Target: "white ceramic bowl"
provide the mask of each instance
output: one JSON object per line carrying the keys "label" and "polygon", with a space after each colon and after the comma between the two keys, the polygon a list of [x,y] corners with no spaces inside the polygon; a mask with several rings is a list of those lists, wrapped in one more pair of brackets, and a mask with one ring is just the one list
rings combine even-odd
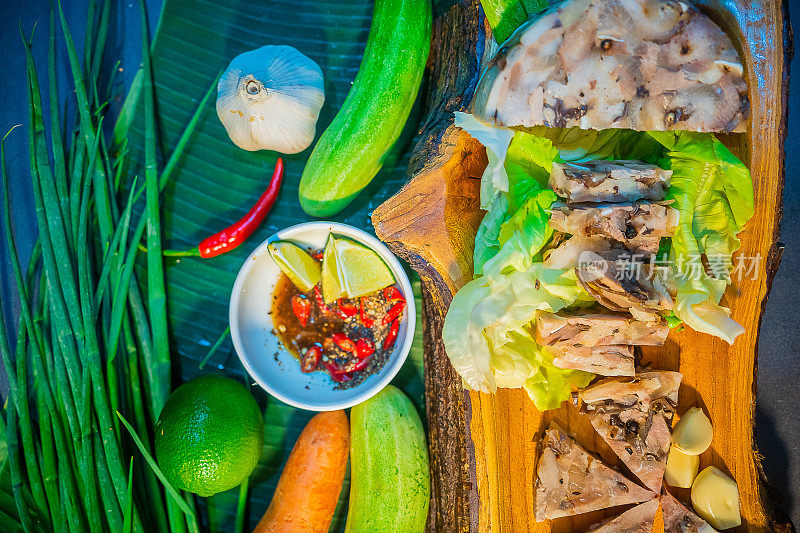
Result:
{"label": "white ceramic bowl", "polygon": [[[331,222],[308,222],[287,228],[273,235],[256,248],[240,269],[232,290],[229,312],[230,331],[235,349],[243,365],[252,378],[271,395],[284,402],[299,408],[316,411],[343,409],[361,403],[379,392],[393,379],[407,358],[413,339],[416,320],[413,292],[409,280],[397,258],[376,238],[361,230],[348,225]],[[276,240],[290,240],[303,247],[323,248],[331,232],[344,236],[367,246],[377,252],[391,270],[402,294],[407,302],[395,347],[381,371],[369,377],[356,386],[343,390],[334,390],[334,383],[328,374],[321,371],[307,374],[301,372],[297,359],[279,344],[277,337],[272,333],[273,327],[272,317],[269,313],[272,302],[272,293],[281,271],[268,252],[267,245]]]}

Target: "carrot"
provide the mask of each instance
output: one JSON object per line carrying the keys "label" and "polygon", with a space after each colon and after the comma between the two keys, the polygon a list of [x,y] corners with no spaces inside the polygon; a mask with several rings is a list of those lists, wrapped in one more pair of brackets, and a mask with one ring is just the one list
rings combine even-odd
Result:
{"label": "carrot", "polygon": [[290,455],[279,480],[271,504],[252,533],[325,533],[329,529],[343,484],[348,459],[350,444],[349,422],[343,410],[319,413],[310,420],[300,435]]}

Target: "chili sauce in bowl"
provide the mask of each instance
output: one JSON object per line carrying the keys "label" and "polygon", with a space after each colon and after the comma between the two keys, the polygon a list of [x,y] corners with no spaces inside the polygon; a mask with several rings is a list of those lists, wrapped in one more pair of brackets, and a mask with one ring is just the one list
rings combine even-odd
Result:
{"label": "chili sauce in bowl", "polygon": [[346,389],[357,385],[383,368],[396,342],[405,302],[398,288],[394,285],[369,295],[354,299],[342,298],[333,303],[325,304],[319,284],[306,294],[297,288],[284,273],[276,285],[273,295],[273,320],[275,324],[275,332],[284,347],[298,359],[300,371],[307,373],[319,371],[327,373],[336,384],[336,389]]}
{"label": "chili sauce in bowl", "polygon": [[[284,402],[308,410],[333,410],[349,407],[367,399],[381,390],[396,375],[406,358],[412,343],[416,318],[413,293],[407,276],[396,257],[376,238],[359,229],[339,223],[309,222],[282,230],[257,247],[241,268],[233,288],[229,316],[233,343],[240,360],[251,377],[270,394]],[[325,304],[319,283],[307,292],[302,291],[283,273],[268,252],[268,245],[276,241],[291,241],[321,262],[321,251],[331,233],[367,247],[377,253],[392,273],[395,284],[360,298],[342,298]]]}

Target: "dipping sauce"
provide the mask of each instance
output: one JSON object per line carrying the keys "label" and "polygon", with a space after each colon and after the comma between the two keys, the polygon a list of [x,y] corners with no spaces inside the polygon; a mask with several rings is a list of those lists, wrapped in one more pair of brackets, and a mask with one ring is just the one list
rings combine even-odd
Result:
{"label": "dipping sauce", "polygon": [[[301,291],[282,272],[272,295],[272,318],[275,333],[284,347],[298,359],[300,370],[305,373],[321,371],[329,375],[336,384],[336,389],[346,389],[356,385],[383,368],[396,342],[405,304],[405,300],[395,285],[391,286],[369,295],[354,299],[342,298],[331,304],[324,303],[320,282],[308,294]],[[311,255],[318,261],[322,254],[317,252]]]}

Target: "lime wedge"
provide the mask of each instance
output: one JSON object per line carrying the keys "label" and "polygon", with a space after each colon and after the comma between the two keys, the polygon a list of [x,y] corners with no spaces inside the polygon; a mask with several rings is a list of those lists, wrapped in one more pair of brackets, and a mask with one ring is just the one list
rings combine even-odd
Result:
{"label": "lime wedge", "polygon": [[344,239],[333,238],[333,242],[338,262],[338,270],[341,284],[349,298],[357,298],[375,292],[393,284],[395,280],[389,268],[376,252],[360,244]]}
{"label": "lime wedge", "polygon": [[341,285],[338,269],[338,262],[335,249],[333,236],[330,235],[324,251],[322,267],[322,292],[325,303],[331,303],[347,295]]}
{"label": "lime wedge", "polygon": [[321,269],[320,264],[316,261],[305,251],[291,242],[285,241],[275,241],[268,246],[268,250],[271,256],[282,270],[297,288],[304,292],[308,292],[319,282],[321,274]]}

